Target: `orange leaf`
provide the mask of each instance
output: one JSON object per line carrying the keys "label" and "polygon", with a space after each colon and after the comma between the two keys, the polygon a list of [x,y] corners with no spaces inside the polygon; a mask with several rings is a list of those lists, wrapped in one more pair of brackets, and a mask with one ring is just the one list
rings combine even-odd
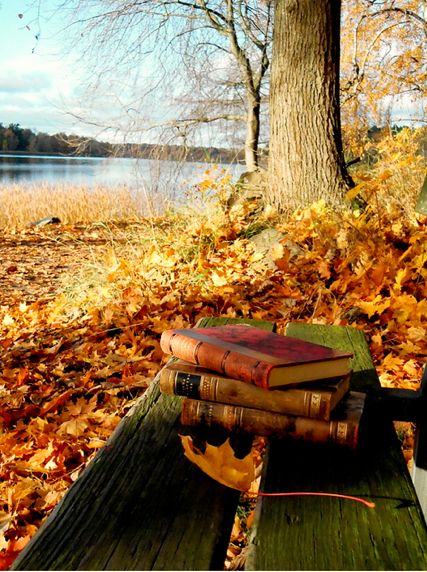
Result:
{"label": "orange leaf", "polygon": [[238,490],[245,491],[249,490],[251,484],[255,478],[255,472],[254,463],[251,452],[247,456],[242,459],[237,459],[231,446],[228,439],[221,445],[217,447],[207,444],[204,454],[195,446],[190,436],[180,436],[186,457],[212,478],[224,485]]}
{"label": "orange leaf", "polygon": [[18,551],[14,552],[9,552],[2,554],[0,554],[0,570],[9,570],[12,564],[16,558],[19,553]]}
{"label": "orange leaf", "polygon": [[29,372],[28,368],[24,367],[21,367],[18,373],[17,378],[17,385],[20,386],[24,385],[24,383],[28,380],[29,376]]}
{"label": "orange leaf", "polygon": [[57,397],[48,402],[41,410],[41,415],[45,415],[45,414],[54,410],[63,405],[75,391],[74,389],[67,390]]}

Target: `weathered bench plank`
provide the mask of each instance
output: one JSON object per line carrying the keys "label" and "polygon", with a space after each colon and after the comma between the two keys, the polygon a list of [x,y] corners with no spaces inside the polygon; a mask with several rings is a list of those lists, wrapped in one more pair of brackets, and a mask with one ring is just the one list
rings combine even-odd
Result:
{"label": "weathered bench plank", "polygon": [[[353,452],[334,446],[325,446],[307,443],[277,442],[270,445],[261,487],[264,492],[307,491],[330,492],[364,497],[376,503],[376,509],[371,509],[354,501],[325,497],[304,497],[262,498],[258,503],[255,529],[250,547],[246,570],[427,570],[427,534],[425,521],[391,421],[379,411],[376,400],[368,398],[361,426],[359,451]],[[363,333],[355,329],[316,325],[290,324],[286,334],[354,352],[352,388],[365,391],[378,390],[379,383]]]}
{"label": "weathered bench plank", "polygon": [[418,417],[416,424],[416,431],[414,449],[414,455],[412,471],[412,476],[414,483],[423,511],[425,517],[427,518],[427,428],[427,364],[424,369],[423,376],[420,387],[418,391],[419,397]]}
{"label": "weathered bench plank", "polygon": [[[179,438],[180,399],[160,394],[156,378],[140,401],[121,422],[107,444],[73,485],[42,527],[15,561],[13,570],[194,570],[222,569],[238,502],[239,493],[223,486],[208,477],[184,457]],[[206,319],[200,325],[217,325],[235,320],[219,319]],[[273,324],[266,322],[251,322],[255,325],[272,330]]]}

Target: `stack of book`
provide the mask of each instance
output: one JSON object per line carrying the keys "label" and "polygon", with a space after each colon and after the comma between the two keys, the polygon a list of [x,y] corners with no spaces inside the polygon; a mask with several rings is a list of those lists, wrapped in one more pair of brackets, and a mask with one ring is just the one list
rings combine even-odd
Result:
{"label": "stack of book", "polygon": [[161,337],[161,349],[178,359],[164,367],[160,375],[161,392],[183,396],[181,423],[186,426],[223,427],[231,432],[237,430],[262,436],[283,437],[287,436],[310,441],[325,442],[332,441],[355,448],[357,444],[359,423],[363,411],[365,394],[350,390],[351,358],[353,354],[241,324],[203,328],[166,330]]}

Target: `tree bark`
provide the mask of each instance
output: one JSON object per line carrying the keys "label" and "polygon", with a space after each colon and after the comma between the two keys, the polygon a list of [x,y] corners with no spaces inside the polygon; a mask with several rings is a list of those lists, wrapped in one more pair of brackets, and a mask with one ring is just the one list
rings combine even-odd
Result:
{"label": "tree bark", "polygon": [[260,97],[256,100],[252,100],[252,98],[248,98],[248,103],[246,125],[245,156],[246,169],[250,172],[258,169],[258,148],[260,128]]}
{"label": "tree bark", "polygon": [[269,167],[273,197],[280,205],[289,207],[306,206],[322,198],[328,203],[340,202],[345,191],[353,184],[346,170],[342,147],[339,102],[340,0],[277,0],[274,25],[272,71],[270,94],[270,162]]}

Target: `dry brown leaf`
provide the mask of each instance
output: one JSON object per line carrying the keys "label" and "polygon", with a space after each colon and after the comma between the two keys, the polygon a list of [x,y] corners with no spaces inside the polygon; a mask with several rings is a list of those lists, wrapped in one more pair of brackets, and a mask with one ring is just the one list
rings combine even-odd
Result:
{"label": "dry brown leaf", "polygon": [[242,459],[237,459],[231,446],[228,439],[221,445],[217,447],[207,443],[205,452],[201,452],[194,444],[191,436],[184,436],[180,436],[186,457],[208,475],[215,480],[228,487],[242,491],[248,491],[255,477],[255,470],[253,458],[251,453]]}
{"label": "dry brown leaf", "polygon": [[83,435],[86,430],[89,426],[88,422],[83,418],[75,418],[60,424],[58,431],[61,433],[65,433],[77,437]]}

